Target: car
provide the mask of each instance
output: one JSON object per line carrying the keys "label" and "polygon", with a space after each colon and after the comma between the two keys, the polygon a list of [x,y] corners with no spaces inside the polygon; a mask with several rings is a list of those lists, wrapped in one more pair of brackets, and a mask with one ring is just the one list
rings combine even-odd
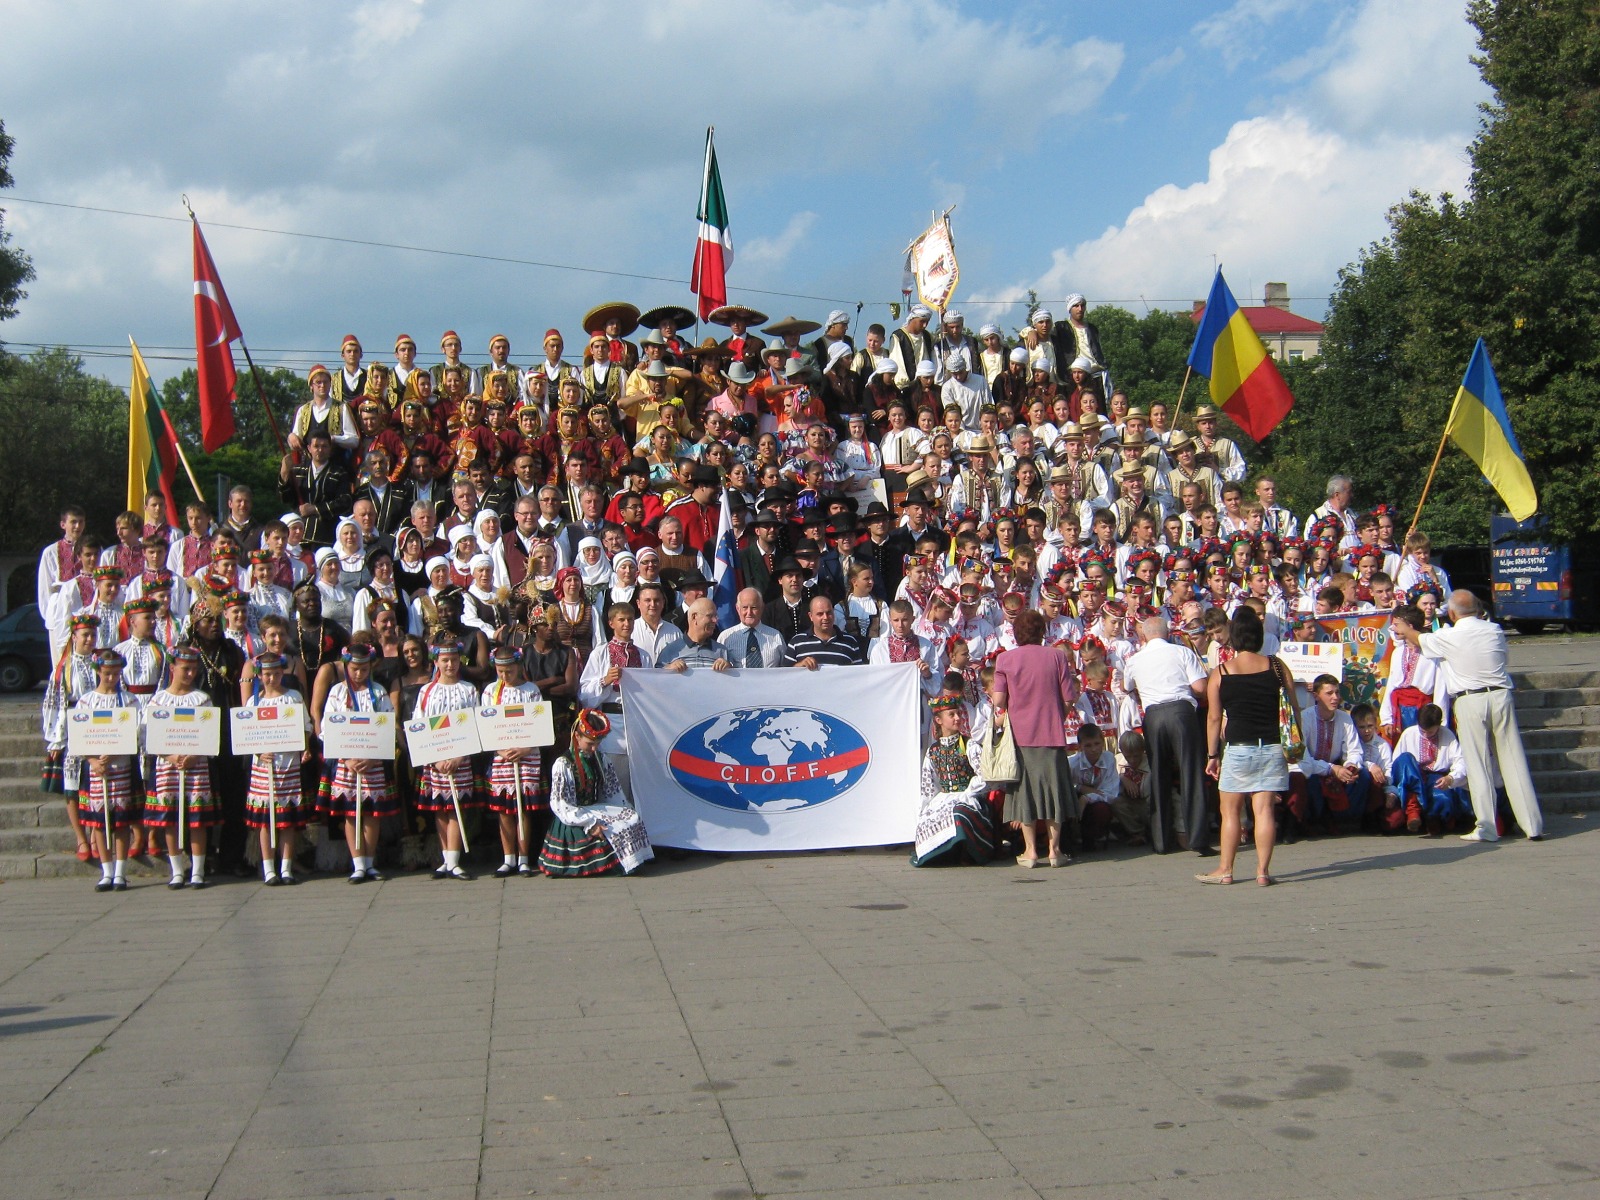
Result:
{"label": "car", "polygon": [[49,675],[52,665],[50,658],[48,632],[37,604],[27,604],[0,616],[0,692],[13,692],[25,690]]}

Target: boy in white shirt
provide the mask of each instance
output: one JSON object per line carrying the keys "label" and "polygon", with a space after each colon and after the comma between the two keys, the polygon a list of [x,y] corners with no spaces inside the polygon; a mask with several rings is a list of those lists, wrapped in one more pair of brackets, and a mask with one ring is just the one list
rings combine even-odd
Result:
{"label": "boy in white shirt", "polygon": [[1302,711],[1301,722],[1305,740],[1305,756],[1291,767],[1290,810],[1309,832],[1333,834],[1359,823],[1366,810],[1371,784],[1364,763],[1360,741],[1350,714],[1341,710],[1339,681],[1330,675],[1318,675],[1311,686],[1312,704]]}
{"label": "boy in white shirt", "polygon": [[[1392,785],[1393,751],[1381,734],[1377,710],[1371,704],[1360,704],[1350,712],[1360,741],[1364,762],[1364,768],[1370,780],[1374,798],[1369,807],[1381,828],[1389,832],[1396,832],[1405,826],[1404,810],[1398,793]],[[1383,798],[1381,806],[1375,798],[1381,794]]]}
{"label": "boy in white shirt", "polygon": [[1070,756],[1069,765],[1079,804],[1079,836],[1081,849],[1087,851],[1104,842],[1113,818],[1113,805],[1120,793],[1121,781],[1114,755],[1106,748],[1104,734],[1098,725],[1086,723],[1078,728],[1078,752]]}
{"label": "boy in white shirt", "polygon": [[1395,746],[1392,773],[1395,788],[1403,798],[1407,830],[1415,834],[1426,829],[1428,836],[1440,836],[1456,818],[1471,819],[1472,808],[1466,786],[1466,767],[1457,736],[1444,726],[1442,709],[1430,703],[1418,711],[1416,724],[1402,733]]}

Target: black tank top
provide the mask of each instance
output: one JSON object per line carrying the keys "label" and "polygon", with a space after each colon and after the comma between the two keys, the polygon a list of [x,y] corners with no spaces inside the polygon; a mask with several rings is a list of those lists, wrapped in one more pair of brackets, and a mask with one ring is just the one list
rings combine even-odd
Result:
{"label": "black tank top", "polygon": [[1279,680],[1270,664],[1266,670],[1244,674],[1224,672],[1220,681],[1220,697],[1226,721],[1225,742],[1230,745],[1278,742],[1278,716]]}

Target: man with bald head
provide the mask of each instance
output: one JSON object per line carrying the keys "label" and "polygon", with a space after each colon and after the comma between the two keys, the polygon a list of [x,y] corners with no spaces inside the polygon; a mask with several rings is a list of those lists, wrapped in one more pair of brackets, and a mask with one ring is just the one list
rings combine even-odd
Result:
{"label": "man with bald head", "polygon": [[687,639],[678,647],[675,658],[664,667],[668,670],[681,673],[689,669],[709,668],[718,671],[726,671],[731,664],[717,638],[717,617],[715,603],[708,597],[701,596],[686,607]]}
{"label": "man with bald head", "polygon": [[738,592],[735,605],[740,624],[721,633],[718,640],[734,666],[751,669],[779,667],[786,664],[785,643],[778,630],[761,622],[765,605],[762,593],[753,586]]}
{"label": "man with bald head", "polygon": [[[1205,784],[1205,733],[1198,712],[1198,699],[1206,692],[1207,674],[1194,650],[1168,639],[1169,625],[1161,616],[1151,616],[1138,626],[1144,644],[1124,665],[1125,687],[1142,703],[1149,774],[1146,779],[1151,815],[1151,847],[1159,854],[1169,853],[1175,848],[1193,850],[1202,856],[1216,853],[1210,847],[1210,815],[1207,810]],[[1169,790],[1176,781],[1180,797],[1175,808],[1169,801]]]}
{"label": "man with bald head", "polygon": [[1451,625],[1434,633],[1423,633],[1401,621],[1391,626],[1392,632],[1427,657],[1442,661],[1453,717],[1467,771],[1467,781],[1475,818],[1475,828],[1461,837],[1470,843],[1498,841],[1494,776],[1489,752],[1492,745],[1514,816],[1529,840],[1543,840],[1542,815],[1531,779],[1516,717],[1504,630],[1484,617],[1480,603],[1472,592],[1460,588],[1449,595],[1446,608]]}

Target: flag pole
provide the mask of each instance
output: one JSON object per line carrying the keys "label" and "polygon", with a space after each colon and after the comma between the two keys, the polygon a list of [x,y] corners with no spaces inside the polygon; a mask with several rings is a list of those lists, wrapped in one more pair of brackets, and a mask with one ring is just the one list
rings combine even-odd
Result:
{"label": "flag pole", "polygon": [[1177,421],[1189,381],[1193,372],[1192,364],[1187,364],[1186,372],[1180,388],[1180,394],[1168,423],[1170,428],[1175,431],[1178,427]]}
{"label": "flag pole", "polygon": [[1446,423],[1415,512],[1406,534],[1407,541],[1420,523],[1420,516],[1426,501],[1452,425],[1456,407],[1453,402],[1450,417]]}
{"label": "flag pole", "polygon": [[[287,454],[288,450],[275,417],[265,395],[264,387],[260,375],[241,333],[237,339],[246,359],[259,399],[262,404],[281,454]],[[181,196],[181,200],[193,223],[197,224],[197,218],[186,194]]]}

